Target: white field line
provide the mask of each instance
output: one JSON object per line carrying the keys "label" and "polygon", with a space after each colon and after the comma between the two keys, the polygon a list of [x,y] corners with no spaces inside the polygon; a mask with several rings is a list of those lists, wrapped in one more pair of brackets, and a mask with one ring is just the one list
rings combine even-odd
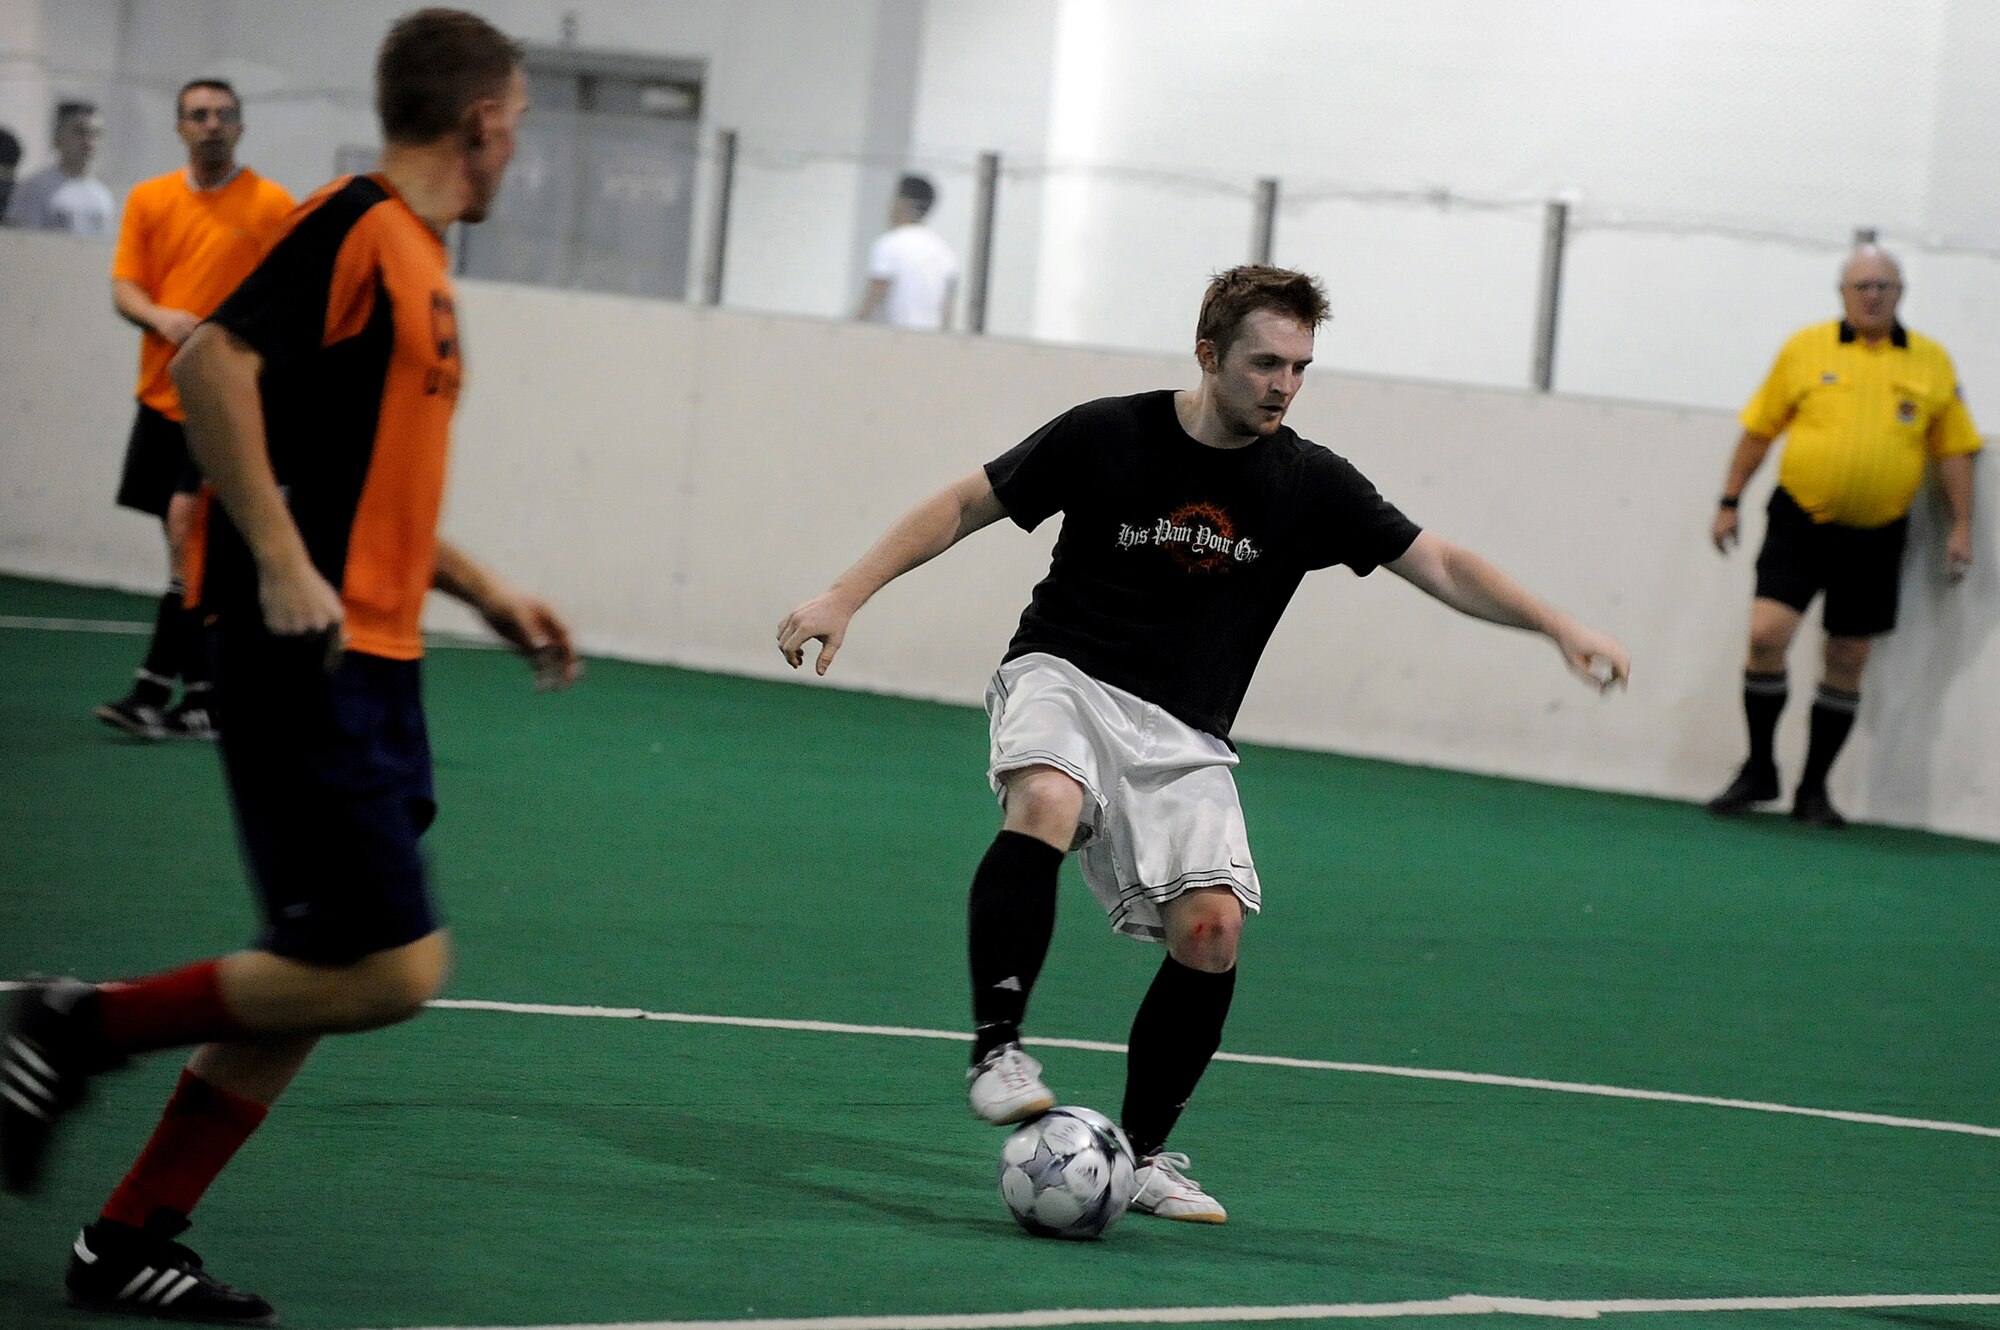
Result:
{"label": "white field line", "polygon": [[[154,624],[129,621],[10,615],[0,615],[0,631],[16,630],[106,634],[117,635],[147,635],[153,631]],[[426,647],[483,650],[499,649],[501,644],[488,640],[451,634],[426,634],[425,642]]]}
{"label": "white field line", "polygon": [[1583,1320],[1624,1313],[1712,1313],[1741,1311],[1848,1310],[1949,1306],[2000,1306],[2000,1294],[1878,1295],[1671,1299],[1553,1300],[1463,1294],[1444,1299],[1402,1302],[1215,1307],[1062,1309],[1001,1313],[630,1322],[513,1327],[430,1327],[426,1330],[1010,1330],[1014,1328],[1138,1324],[1203,1324],[1454,1316],[1511,1315]]}
{"label": "white field line", "polygon": [[[1703,1106],[1811,1117],[1862,1124],[2000,1138],[2000,1127],[1652,1090],[1472,1072],[1219,1052],[1215,1060],[1252,1065],[1394,1077]],[[516,1003],[461,999],[440,999],[429,1004],[444,1009],[571,1017],[640,1019],[684,1024],[715,1025],[807,1032],[968,1041],[971,1036],[957,1031],[808,1020],[725,1016],[603,1007]],[[1123,1054],[1127,1046],[1111,1042],[1057,1038],[1029,1038],[1023,1042],[1036,1046]]]}
{"label": "white field line", "polygon": [[0,630],[18,630],[136,635],[150,634],[153,624],[123,621],[7,615],[0,615]]}
{"label": "white field line", "polygon": [[[1218,1052],[1214,1060],[1249,1065],[1492,1086],[1622,1099],[1672,1103],[1808,1117],[1860,1124],[2000,1138],[2000,1127],[1664,1091],[1473,1072],[1262,1055]],[[436,1009],[569,1018],[621,1019],[803,1032],[928,1039],[967,1042],[971,1036],[959,1031],[813,1020],[652,1011],[634,1007],[528,1003],[472,999],[436,999],[425,1005]],[[1126,1044],[1067,1038],[1028,1038],[1023,1041],[1033,1046],[1113,1053],[1126,1053]],[[0,980],[0,991],[10,991],[22,985]]]}

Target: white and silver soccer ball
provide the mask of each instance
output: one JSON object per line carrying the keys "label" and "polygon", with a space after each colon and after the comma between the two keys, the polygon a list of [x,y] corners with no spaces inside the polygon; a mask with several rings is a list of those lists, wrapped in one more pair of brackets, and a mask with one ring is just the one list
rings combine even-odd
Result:
{"label": "white and silver soccer ball", "polygon": [[1103,1115],[1086,1107],[1057,1107],[1015,1129],[1002,1146],[998,1179],[1002,1196],[1018,1224],[1037,1236],[1087,1240],[1102,1235],[1125,1213],[1134,1193],[1135,1160],[1124,1132]]}

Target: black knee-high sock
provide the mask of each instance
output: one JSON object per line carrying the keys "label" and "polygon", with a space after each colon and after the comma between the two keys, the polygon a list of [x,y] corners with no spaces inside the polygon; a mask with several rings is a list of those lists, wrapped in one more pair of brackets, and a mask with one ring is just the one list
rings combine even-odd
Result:
{"label": "black knee-high sock", "polygon": [[1035,981],[1045,959],[1055,925],[1059,873],[1063,852],[1027,834],[1002,830],[982,859],[971,886],[968,911],[969,954],[975,1034],[972,1059],[975,1064],[994,1048],[1016,1038]]}
{"label": "black knee-high sock", "polygon": [[1162,1147],[1220,1044],[1222,1031],[1233,997],[1237,970],[1216,974],[1186,966],[1169,955],[1164,961],[1136,1015],[1129,1040],[1127,1083],[1122,1114],[1122,1124],[1139,1158],[1150,1156]]}
{"label": "black knee-high sock", "polygon": [[1788,698],[1788,680],[1785,672],[1765,673],[1746,671],[1743,688],[1744,706],[1749,742],[1749,762],[1757,767],[1774,765],[1774,737],[1776,725]]}
{"label": "black knee-high sock", "polygon": [[1808,754],[1800,782],[1800,788],[1819,789],[1823,787],[1831,767],[1851,730],[1861,695],[1832,688],[1822,683],[1811,710]]}
{"label": "black knee-high sock", "polygon": [[137,677],[134,692],[142,701],[152,705],[162,705],[170,695],[173,681],[180,676],[185,655],[189,624],[188,612],[183,605],[184,589],[180,579],[175,578],[159,601],[153,633]]}
{"label": "black knee-high sock", "polygon": [[203,609],[185,610],[183,653],[180,671],[186,699],[190,704],[214,708],[213,685],[214,657],[216,649],[215,630]]}

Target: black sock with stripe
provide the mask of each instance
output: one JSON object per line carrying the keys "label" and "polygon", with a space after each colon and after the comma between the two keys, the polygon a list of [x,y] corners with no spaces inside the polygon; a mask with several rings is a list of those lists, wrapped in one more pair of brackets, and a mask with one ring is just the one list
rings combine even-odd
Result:
{"label": "black sock with stripe", "polygon": [[1779,718],[1788,699],[1788,678],[1786,672],[1764,673],[1745,671],[1743,697],[1749,743],[1749,762],[1756,767],[1774,766],[1774,735]]}
{"label": "black sock with stripe", "polygon": [[133,695],[141,704],[163,707],[171,697],[173,681],[181,676],[191,616],[184,606],[184,589],[181,580],[175,577],[158,602],[153,632],[133,689]]}
{"label": "black sock with stripe", "polygon": [[975,1034],[971,1060],[976,1064],[994,1048],[1019,1037],[1019,1029],[1034,984],[1045,959],[1054,930],[1062,851],[1027,834],[1001,830],[979,865],[971,887],[968,910],[969,952]]}
{"label": "black sock with stripe", "polygon": [[1808,754],[1799,784],[1801,789],[1822,790],[1832,766],[1852,728],[1860,699],[1859,693],[1835,689],[1822,684],[1817,693],[1811,712]]}

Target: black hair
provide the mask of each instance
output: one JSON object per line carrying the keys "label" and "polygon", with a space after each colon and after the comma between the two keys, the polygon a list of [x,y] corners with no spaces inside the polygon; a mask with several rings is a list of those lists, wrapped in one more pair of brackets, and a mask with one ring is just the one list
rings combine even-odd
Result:
{"label": "black hair", "polygon": [[897,197],[908,203],[919,218],[925,217],[935,204],[937,192],[933,184],[925,177],[908,173],[900,178],[897,188]]}

